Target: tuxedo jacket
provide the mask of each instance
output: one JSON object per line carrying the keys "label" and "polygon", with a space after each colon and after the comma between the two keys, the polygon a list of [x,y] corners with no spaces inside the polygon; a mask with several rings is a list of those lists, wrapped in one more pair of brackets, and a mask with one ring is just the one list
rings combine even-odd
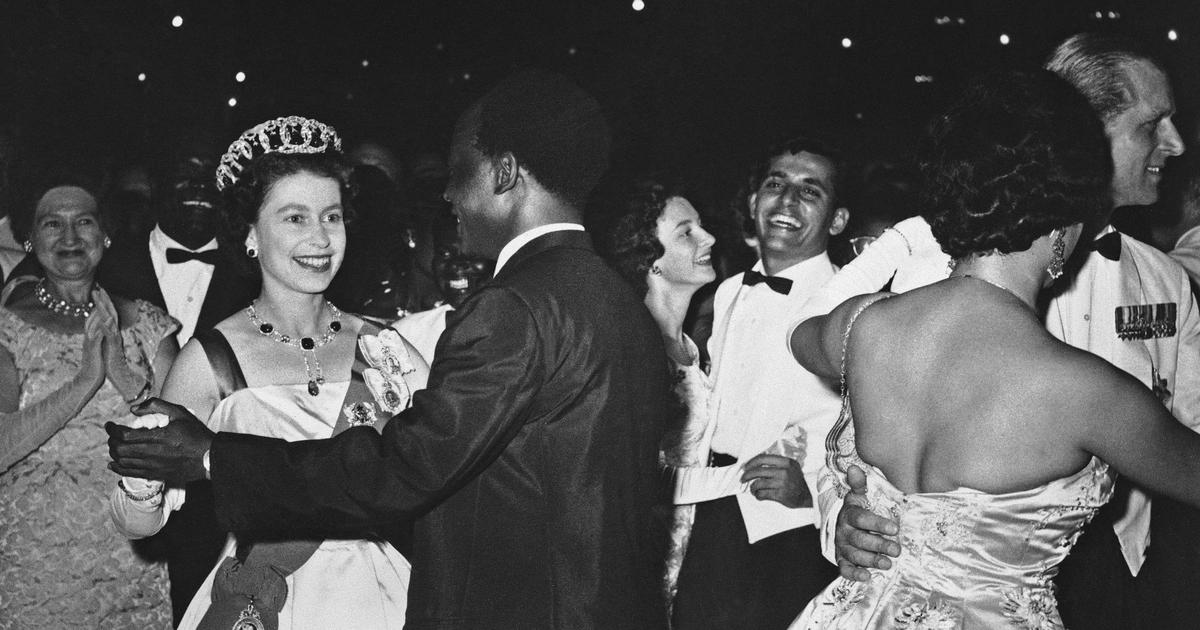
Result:
{"label": "tuxedo jacket", "polygon": [[665,548],[665,534],[651,514],[660,494],[656,453],[670,385],[661,335],[640,299],[594,252],[585,232],[552,232],[524,245],[493,279],[448,316],[448,325],[437,345],[428,387],[414,395],[412,407],[391,420],[381,434],[368,427],[353,428],[330,440],[293,442],[221,432],[211,447],[211,472],[219,519],[232,530],[287,532],[387,523],[415,517],[407,628],[646,629],[667,627],[659,579]]}
{"label": "tuxedo jacket", "polygon": [[[1120,260],[1112,261],[1092,252],[1068,289],[1051,301],[1046,317],[1047,329],[1059,339],[1100,356],[1131,375],[1152,390],[1177,419],[1194,431],[1200,431],[1200,316],[1186,271],[1165,253],[1122,233]],[[1138,575],[1150,543],[1149,524],[1151,517],[1150,498],[1134,487],[1127,498],[1119,493],[1108,509],[1120,516],[1114,524],[1123,555],[1132,574]]]}
{"label": "tuxedo jacket", "polygon": [[[150,255],[148,238],[143,237],[132,243],[116,245],[104,254],[98,272],[98,281],[107,291],[129,298],[143,299],[166,310],[165,302]],[[223,260],[214,267],[212,277],[198,319],[195,332],[209,329],[238,310],[247,306],[257,296],[260,286],[260,280],[257,274],[247,276],[239,274],[232,262]]]}

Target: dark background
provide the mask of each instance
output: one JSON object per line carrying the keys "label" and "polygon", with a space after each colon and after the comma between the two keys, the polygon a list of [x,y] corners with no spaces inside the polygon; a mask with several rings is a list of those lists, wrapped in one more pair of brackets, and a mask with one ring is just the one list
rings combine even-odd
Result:
{"label": "dark background", "polygon": [[[1175,81],[1184,137],[1191,138],[1190,114],[1200,80],[1200,1],[1011,0],[967,1],[909,0],[645,0],[644,10],[634,11],[630,1],[578,0],[496,2],[439,1],[119,0],[0,0],[0,123],[16,123],[28,148],[74,146],[116,161],[153,159],[181,128],[201,127],[231,141],[241,130],[269,117],[291,114],[314,116],[336,125],[348,142],[377,137],[405,154],[444,149],[453,119],[472,98],[511,69],[532,65],[565,71],[594,93],[607,108],[616,135],[615,174],[670,167],[684,170],[720,189],[729,187],[749,155],[781,134],[808,127],[838,134],[864,157],[904,152],[926,119],[969,75],[990,68],[1038,65],[1057,41],[1080,30],[1113,30],[1142,37],[1161,49]],[[248,74],[244,84],[233,80],[238,70]],[[179,29],[170,24],[176,14],[185,20]]]}

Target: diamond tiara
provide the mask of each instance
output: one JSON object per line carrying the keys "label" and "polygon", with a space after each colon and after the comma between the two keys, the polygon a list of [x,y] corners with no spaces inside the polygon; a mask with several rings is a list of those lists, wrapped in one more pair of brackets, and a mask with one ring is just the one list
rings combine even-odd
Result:
{"label": "diamond tiara", "polygon": [[242,133],[240,137],[231,144],[221,159],[216,172],[216,183],[218,190],[222,190],[238,181],[245,167],[253,158],[270,153],[293,154],[316,154],[342,150],[341,140],[334,128],[316,120],[299,116],[288,116],[266,121]]}

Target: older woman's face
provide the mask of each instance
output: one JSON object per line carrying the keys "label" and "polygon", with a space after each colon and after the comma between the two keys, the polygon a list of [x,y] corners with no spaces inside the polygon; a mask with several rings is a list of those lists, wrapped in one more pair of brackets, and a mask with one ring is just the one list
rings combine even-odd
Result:
{"label": "older woman's face", "polygon": [[711,251],[715,238],[703,228],[698,213],[690,203],[681,197],[673,197],[667,200],[662,214],[657,221],[656,234],[664,249],[664,255],[653,263],[662,271],[661,277],[669,283],[702,286],[716,279],[716,275],[712,266]]}
{"label": "older woman's face", "polygon": [[79,280],[93,278],[104,251],[105,234],[100,224],[97,200],[84,189],[72,186],[63,186],[48,190],[37,203],[30,238],[36,256],[50,280]]}

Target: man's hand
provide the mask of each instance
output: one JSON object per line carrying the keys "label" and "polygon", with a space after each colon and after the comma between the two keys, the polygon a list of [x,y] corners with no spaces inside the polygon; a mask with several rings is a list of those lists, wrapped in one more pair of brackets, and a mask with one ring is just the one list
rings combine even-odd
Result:
{"label": "man's hand", "polygon": [[887,569],[891,567],[890,557],[898,557],[901,552],[900,544],[884,536],[895,536],[898,532],[898,524],[870,511],[866,491],[867,487],[865,474],[858,466],[851,466],[847,472],[847,480],[851,488],[838,515],[834,536],[834,548],[840,573],[843,578],[864,582],[870,579],[868,568]]}
{"label": "man's hand", "polygon": [[204,479],[203,455],[211,446],[215,434],[184,408],[156,398],[152,398],[132,408],[134,414],[141,416],[153,413],[166,414],[171,420],[165,427],[156,429],[135,429],[121,426],[111,422],[105,424],[105,428],[109,435],[110,469],[120,475],[164,481],[175,486],[182,487],[192,481]]}
{"label": "man's hand", "polygon": [[774,500],[790,508],[812,507],[813,502],[800,465],[796,460],[784,456],[764,453],[754,457],[745,464],[741,482],[751,482],[751,491],[758,500]]}

